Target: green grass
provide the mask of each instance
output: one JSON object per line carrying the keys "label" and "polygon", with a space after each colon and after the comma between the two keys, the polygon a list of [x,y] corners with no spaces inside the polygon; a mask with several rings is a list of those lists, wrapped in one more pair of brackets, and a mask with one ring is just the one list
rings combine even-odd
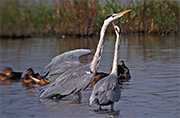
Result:
{"label": "green grass", "polygon": [[[179,2],[164,1],[152,0],[149,2],[143,1],[139,2],[137,0],[133,3],[127,4],[123,4],[122,0],[106,0],[107,4],[103,5],[98,2],[98,0],[87,0],[89,1],[81,0],[73,0],[73,3],[69,1],[54,1],[51,5],[43,2],[39,5],[31,4],[24,0],[8,0],[4,1],[1,1],[0,12],[0,27],[1,25],[0,34],[2,36],[12,36],[33,35],[37,36],[42,35],[65,35],[86,36],[90,36],[97,35],[99,32],[103,23],[105,17],[110,14],[115,13],[129,9],[132,11],[121,18],[114,22],[122,28],[122,33],[137,33],[160,34],[179,33],[179,10],[180,12]],[[113,27],[109,27],[107,31],[113,31]]]}

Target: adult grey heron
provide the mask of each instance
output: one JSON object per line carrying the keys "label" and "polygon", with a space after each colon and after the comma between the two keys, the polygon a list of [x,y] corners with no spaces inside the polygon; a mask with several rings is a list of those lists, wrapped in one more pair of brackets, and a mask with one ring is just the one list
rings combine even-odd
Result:
{"label": "adult grey heron", "polygon": [[102,79],[98,82],[95,85],[91,94],[89,101],[89,105],[91,106],[94,102],[98,104],[99,106],[99,110],[101,110],[101,106],[104,105],[110,105],[111,103],[111,111],[114,111],[113,107],[115,102],[119,101],[121,95],[121,91],[117,80],[117,72],[118,58],[119,46],[120,42],[121,30],[117,25],[116,27],[112,21],[113,27],[114,25],[115,32],[117,36],[116,43],[115,42],[114,56],[112,70],[110,74],[106,77]]}
{"label": "adult grey heron", "polygon": [[[57,96],[61,98],[71,94],[74,94],[73,99],[76,100],[76,97],[78,94],[79,98],[78,100],[81,101],[81,92],[87,88],[90,84],[99,66],[100,61],[103,49],[104,43],[104,38],[105,32],[109,24],[113,21],[119,18],[130,11],[132,10],[127,10],[119,13],[109,15],[105,18],[104,23],[101,29],[100,35],[100,39],[95,53],[92,61],[88,64],[79,66],[70,70],[71,71],[65,72],[62,74],[53,82],[44,89],[42,89],[42,91],[40,95],[40,98],[50,98],[54,96]],[[75,55],[70,55],[73,56]]]}

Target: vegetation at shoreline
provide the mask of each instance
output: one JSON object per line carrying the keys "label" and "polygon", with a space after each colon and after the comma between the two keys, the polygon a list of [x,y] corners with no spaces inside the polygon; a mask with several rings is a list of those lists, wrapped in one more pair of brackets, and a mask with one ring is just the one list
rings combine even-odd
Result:
{"label": "vegetation at shoreline", "polygon": [[[110,14],[115,13],[129,9],[131,9],[131,12],[125,15],[114,23],[118,24],[122,29],[122,33],[137,33],[160,34],[179,33],[179,23],[180,19],[179,14],[180,9],[179,2],[163,1],[153,0],[146,2],[146,0],[138,2],[138,0],[126,4],[121,0],[105,0],[105,4],[101,4],[98,0],[81,0],[63,1],[55,0],[48,4],[42,1],[40,4],[32,4],[25,0],[7,0],[5,1],[1,1],[0,12],[0,27],[1,25],[0,33],[1,37],[7,38],[10,37],[23,37],[47,35],[63,35],[86,36],[91,36],[99,34],[103,21],[106,16]],[[109,27],[107,31],[113,31],[113,27]]]}

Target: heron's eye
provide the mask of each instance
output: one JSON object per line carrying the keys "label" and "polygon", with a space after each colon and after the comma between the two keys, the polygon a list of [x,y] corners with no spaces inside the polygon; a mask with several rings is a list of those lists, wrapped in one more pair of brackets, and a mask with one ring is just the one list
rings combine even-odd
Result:
{"label": "heron's eye", "polygon": [[116,17],[114,16],[116,15],[112,15],[112,18]]}

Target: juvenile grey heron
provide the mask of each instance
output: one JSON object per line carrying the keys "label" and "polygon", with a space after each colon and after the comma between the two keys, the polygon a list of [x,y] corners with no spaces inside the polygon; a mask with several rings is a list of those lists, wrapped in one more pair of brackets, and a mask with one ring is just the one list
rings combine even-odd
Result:
{"label": "juvenile grey heron", "polygon": [[98,82],[95,85],[92,92],[89,101],[89,103],[90,107],[93,103],[97,103],[99,106],[99,110],[101,110],[101,106],[104,105],[110,105],[111,103],[111,111],[114,111],[113,107],[115,102],[119,101],[121,95],[121,91],[117,80],[117,72],[118,58],[119,46],[120,42],[121,30],[117,25],[116,27],[112,21],[113,27],[114,25],[115,32],[117,36],[116,43],[115,42],[114,56],[112,70],[110,74],[106,77],[102,79]]}
{"label": "juvenile grey heron", "polygon": [[[109,15],[105,18],[104,23],[101,29],[100,35],[100,39],[94,56],[92,61],[88,64],[79,66],[70,70],[71,71],[65,72],[62,74],[53,82],[44,89],[41,90],[40,98],[50,98],[54,96],[57,96],[61,98],[71,94],[74,94],[73,99],[76,100],[76,97],[78,94],[79,98],[78,100],[81,101],[81,95],[80,93],[87,88],[90,84],[99,66],[100,61],[103,49],[104,43],[104,38],[105,32],[109,24],[113,21],[119,18],[130,11],[132,10],[128,10],[118,13]],[[71,55],[72,57],[75,55]]]}

